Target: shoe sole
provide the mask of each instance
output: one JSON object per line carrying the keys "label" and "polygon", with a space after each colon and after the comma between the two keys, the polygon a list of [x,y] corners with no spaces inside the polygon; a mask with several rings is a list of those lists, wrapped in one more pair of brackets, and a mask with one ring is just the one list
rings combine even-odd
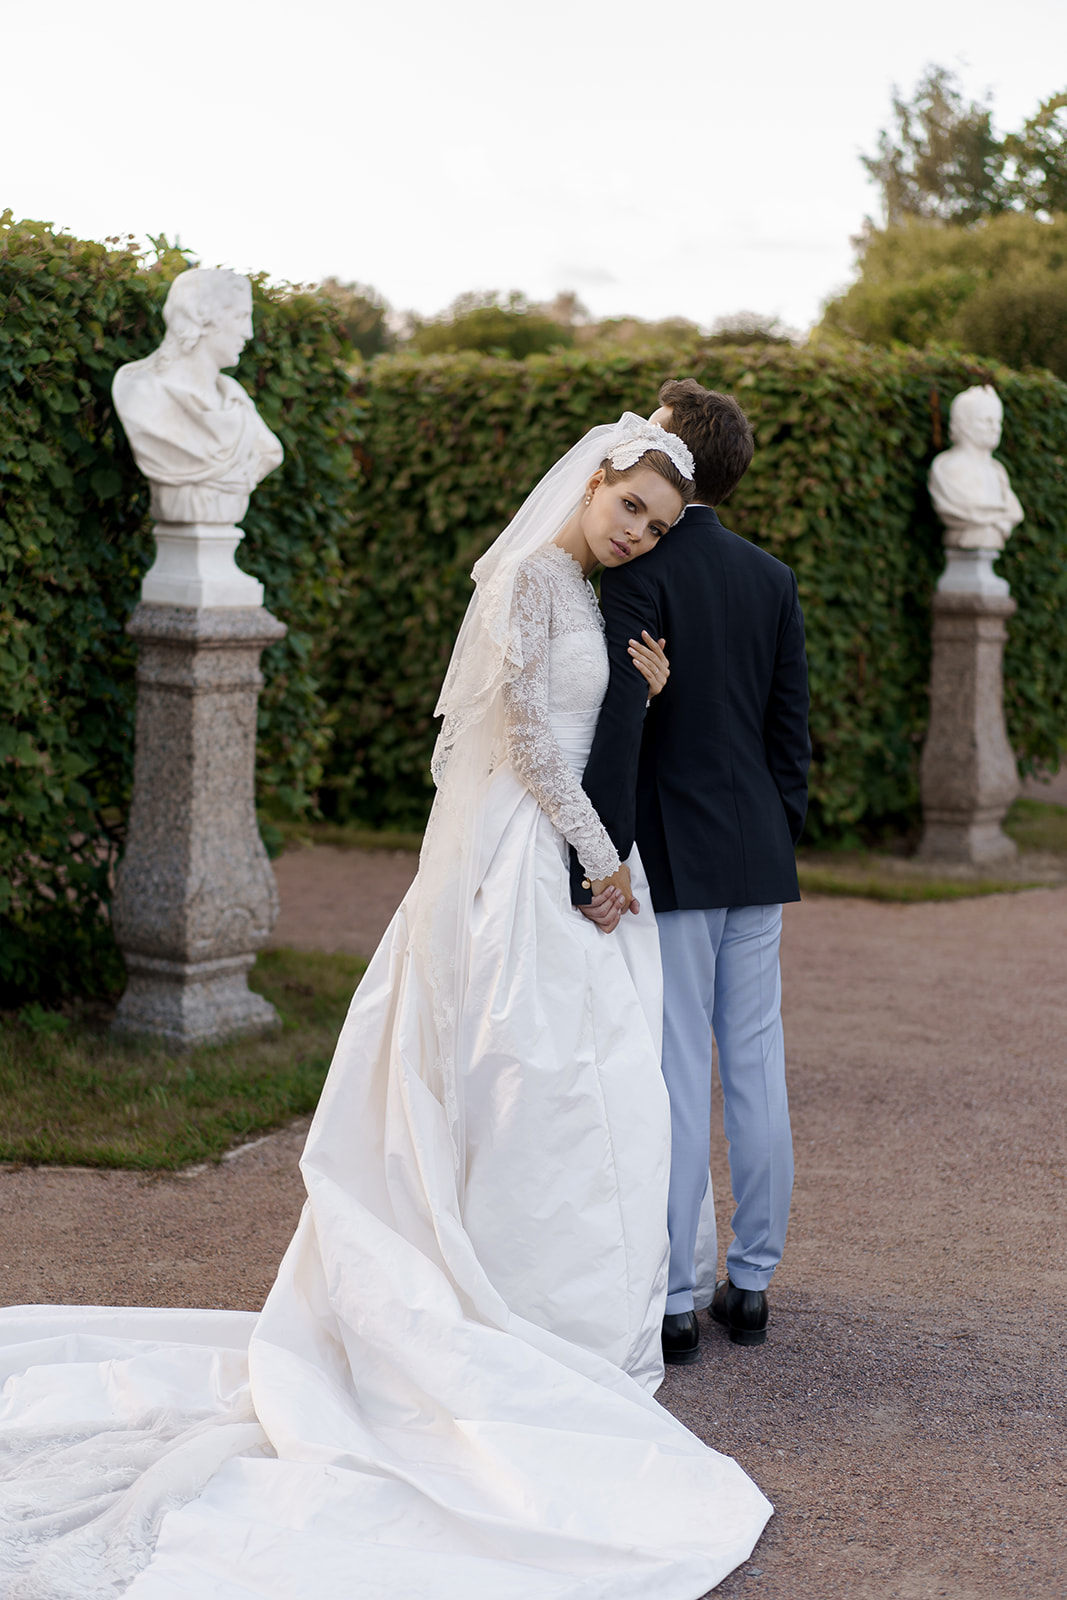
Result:
{"label": "shoe sole", "polygon": [[730,1342],[742,1346],[758,1346],[766,1343],[767,1329],[737,1329],[727,1325]]}
{"label": "shoe sole", "polygon": [[698,1361],[700,1357],[699,1346],[689,1350],[663,1352],[663,1357],[665,1364],[674,1365],[685,1365],[692,1364]]}
{"label": "shoe sole", "polygon": [[709,1314],[713,1322],[727,1331],[731,1343],[743,1346],[752,1347],[764,1344],[767,1338],[767,1328],[755,1329],[737,1328],[729,1324],[726,1320],[719,1317],[709,1307]]}

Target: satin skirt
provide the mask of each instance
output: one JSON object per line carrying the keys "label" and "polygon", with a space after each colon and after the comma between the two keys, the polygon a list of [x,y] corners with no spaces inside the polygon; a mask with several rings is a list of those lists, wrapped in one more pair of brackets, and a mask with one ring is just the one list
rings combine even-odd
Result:
{"label": "satin skirt", "polygon": [[13,1600],[182,1599],[449,1600],[696,1600],[749,1554],[772,1508],[737,1464],[703,1445],[655,1401],[665,1280],[669,1114],[658,1063],[660,983],[656,929],[648,907],[607,937],[570,907],[564,842],[506,768],[492,785],[486,873],[471,913],[466,1056],[461,1077],[468,1159],[459,1176],[443,1108],[426,1083],[434,1016],[410,938],[420,883],[414,883],[357,990],[302,1160],[308,1202],[262,1314],[24,1307],[0,1313],[0,1359],[6,1382],[0,1419],[0,1586]]}

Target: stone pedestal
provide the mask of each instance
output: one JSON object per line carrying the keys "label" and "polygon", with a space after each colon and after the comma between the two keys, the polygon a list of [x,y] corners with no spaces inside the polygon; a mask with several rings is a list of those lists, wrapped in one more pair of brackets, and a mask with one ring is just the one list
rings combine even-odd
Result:
{"label": "stone pedestal", "polygon": [[141,599],[146,602],[189,607],[261,608],[264,596],[263,584],[236,566],[235,554],[244,532],[234,524],[169,524],[158,521],[155,525],[156,559],[142,581]]}
{"label": "stone pedestal", "polygon": [[279,1022],[273,1007],[248,989],[247,974],[277,919],[278,899],[273,872],[259,835],[254,808],[254,772],[260,651],[285,635],[286,627],[262,607],[200,608],[141,602],[126,628],[139,645],[134,791],[125,853],[118,870],[112,912],[115,935],[127,963],[128,983],[113,1024],[116,1031],[152,1035],[179,1046],[272,1028]]}
{"label": "stone pedestal", "polygon": [[933,598],[933,652],[930,721],[920,767],[924,829],[918,856],[925,860],[989,866],[1014,860],[1018,849],[1000,826],[1021,787],[1006,729],[1003,702],[1003,656],[1007,620],[1017,608],[1008,593],[966,592],[941,586]]}

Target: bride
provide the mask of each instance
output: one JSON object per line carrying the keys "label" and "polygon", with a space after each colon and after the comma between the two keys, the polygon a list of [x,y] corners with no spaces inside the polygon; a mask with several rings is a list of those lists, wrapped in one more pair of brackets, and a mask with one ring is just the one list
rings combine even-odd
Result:
{"label": "bride", "polygon": [[[695,1600],[750,1554],[771,1507],[736,1464],[706,1447],[651,1398],[663,1375],[659,1341],[666,1282],[669,1111],[659,1068],[659,947],[637,855],[624,865],[579,785],[609,670],[590,571],[638,558],[667,532],[692,494],[692,459],[679,439],[627,413],[616,426],[595,428],[550,471],[475,569],[476,587],[441,693],[435,800],[416,877],[353,999],[301,1162],[308,1201],[262,1314],[27,1306],[0,1311],[0,1590],[12,1600],[180,1600],[195,1594],[218,1600],[470,1600]],[[598,900],[600,927],[570,906],[567,846],[573,844]]]}

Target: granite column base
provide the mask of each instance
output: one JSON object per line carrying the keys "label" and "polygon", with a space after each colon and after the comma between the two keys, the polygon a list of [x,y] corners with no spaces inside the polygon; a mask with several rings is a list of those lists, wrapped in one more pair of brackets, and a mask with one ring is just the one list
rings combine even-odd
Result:
{"label": "granite column base", "polygon": [[923,750],[920,779],[924,829],[919,850],[919,859],[984,867],[1011,862],[1017,855],[1017,846],[1002,830],[1003,819],[1021,787],[1006,728],[1003,694],[1003,657],[1007,620],[1017,608],[1010,596],[937,591],[933,598],[933,650],[929,727]]}
{"label": "granite column base", "polygon": [[134,790],[125,852],[117,873],[111,920],[127,965],[128,983],[112,1025],[117,1033],[151,1035],[179,1048],[278,1026],[275,1009],[248,988],[247,976],[276,919],[279,905],[273,873],[258,831],[253,797],[261,649],[285,636],[285,627],[262,608],[197,608],[141,602],[126,629],[139,644]]}
{"label": "granite column base", "polygon": [[248,988],[247,978],[256,958],[251,954],[211,962],[179,963],[128,953],[126,959],[128,982],[113,1024],[113,1032],[151,1034],[172,1044],[184,1047],[238,1035],[271,1031],[280,1024],[274,1006]]}

